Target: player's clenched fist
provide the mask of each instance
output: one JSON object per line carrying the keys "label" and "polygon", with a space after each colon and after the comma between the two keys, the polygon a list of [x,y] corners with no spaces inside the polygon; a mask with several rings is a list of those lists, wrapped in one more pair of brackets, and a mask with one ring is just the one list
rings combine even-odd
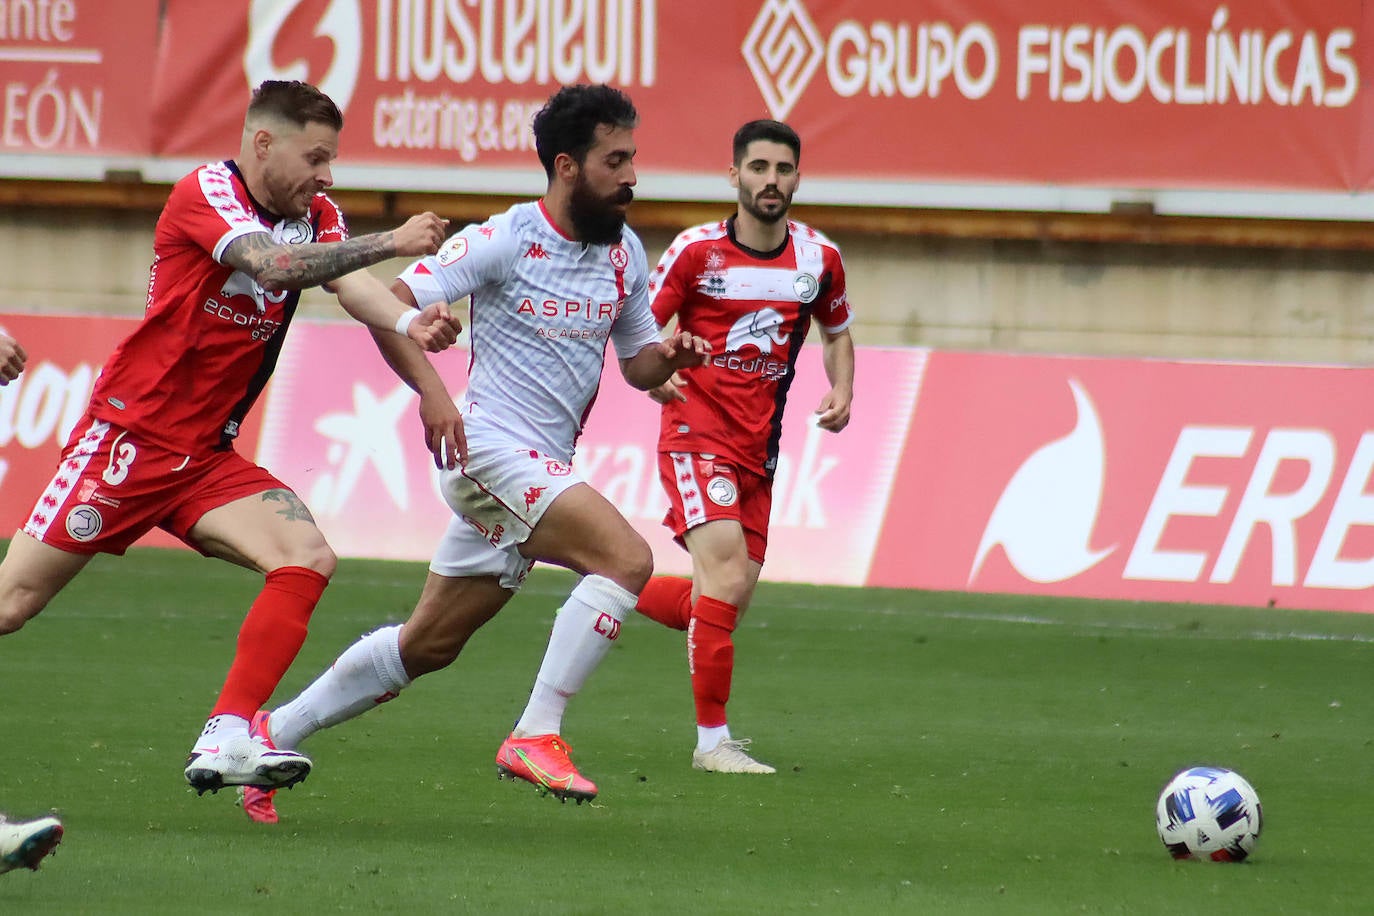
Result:
{"label": "player's clenched fist", "polygon": [[427,352],[439,352],[454,344],[462,328],[461,320],[452,315],[447,303],[440,302],[431,304],[424,308],[406,329],[406,335]]}
{"label": "player's clenched fist", "polygon": [[448,222],[431,212],[427,211],[410,218],[400,227],[393,231],[396,257],[417,257],[436,253],[445,238]]}

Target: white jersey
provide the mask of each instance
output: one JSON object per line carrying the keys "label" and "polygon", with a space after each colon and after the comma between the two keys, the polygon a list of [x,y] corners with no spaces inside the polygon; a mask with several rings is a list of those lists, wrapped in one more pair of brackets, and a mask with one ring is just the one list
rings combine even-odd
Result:
{"label": "white jersey", "polygon": [[647,296],[648,266],[641,240],[626,226],[620,244],[586,245],[560,234],[540,201],[519,204],[479,225],[470,225],[448,239],[439,252],[408,267],[400,276],[422,307],[438,301],[456,302],[471,294],[471,357],[468,386],[462,405],[469,436],[495,432],[568,463],[598,389],[608,340],[613,342],[618,358],[629,359],[660,339]]}

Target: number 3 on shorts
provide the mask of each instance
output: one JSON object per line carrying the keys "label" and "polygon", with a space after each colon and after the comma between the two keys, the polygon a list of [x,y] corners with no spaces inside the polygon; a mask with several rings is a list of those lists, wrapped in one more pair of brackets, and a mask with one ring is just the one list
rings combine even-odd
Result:
{"label": "number 3 on shorts", "polygon": [[128,432],[124,431],[111,446],[109,464],[102,474],[103,481],[112,486],[116,486],[123,482],[128,476],[130,467],[137,456],[137,448],[131,443],[121,441]]}

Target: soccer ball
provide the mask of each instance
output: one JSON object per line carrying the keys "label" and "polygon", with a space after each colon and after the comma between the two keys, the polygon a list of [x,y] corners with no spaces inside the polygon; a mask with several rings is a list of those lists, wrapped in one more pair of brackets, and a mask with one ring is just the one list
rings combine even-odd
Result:
{"label": "soccer ball", "polygon": [[1254,850],[1262,825],[1262,815],[1259,797],[1251,785],[1236,772],[1221,767],[1193,767],[1176,774],[1161,792],[1156,809],[1157,827],[1160,838],[1175,859],[1197,858],[1223,862],[1241,862]]}

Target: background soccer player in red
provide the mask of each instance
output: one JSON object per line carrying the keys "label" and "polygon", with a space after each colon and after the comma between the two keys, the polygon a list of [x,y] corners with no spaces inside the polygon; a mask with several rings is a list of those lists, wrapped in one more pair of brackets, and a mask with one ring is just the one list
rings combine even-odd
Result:
{"label": "background soccer player in red", "polygon": [[677,317],[677,331],[701,336],[711,344],[713,356],[705,365],[681,371],[652,394],[663,406],[659,444],[660,478],[671,504],[665,522],[692,556],[693,578],[654,577],[641,593],[636,609],[653,619],[687,633],[688,661],[699,729],[693,767],[707,771],[768,774],[776,771],[747,754],[749,739],[732,739],[726,713],[734,665],[733,632],[750,601],[764,561],[782,416],[796,361],[813,319],[822,329],[824,368],[831,387],[815,411],[818,426],[833,433],[844,429],[850,419],[855,361],[843,265],[838,246],[810,227],[786,218],[799,181],[800,138],[788,125],[761,119],[744,124],[734,135],[730,183],[739,190],[736,214],[724,221],[692,227],[676,237],[660,260],[650,284],[651,304],[660,327]]}
{"label": "background soccer player in red", "polygon": [[105,364],[85,415],[75,427],[52,478],[0,564],[0,634],[12,633],[33,617],[99,552],[119,554],[152,528],[165,529],[198,550],[265,574],[265,582],[238,634],[237,652],[212,713],[186,764],[185,777],[198,792],[230,785],[290,785],[308,775],[309,758],[271,748],[249,736],[248,717],[264,704],[304,642],[308,620],[337,561],[304,505],[288,487],[233,449],[240,424],[271,375],[302,289],[325,283],[352,317],[371,327],[405,335],[428,350],[441,350],[455,341],[459,327],[443,302],[419,312],[393,297],[385,285],[362,268],[395,257],[433,253],[444,239],[445,221],[427,212],[390,231],[349,239],[342,214],[324,192],[332,183],[330,164],[337,155],[342,113],[326,95],[302,82],[268,81],[255,91],[249,104],[237,159],[202,166],[175,184],[156,226],[146,315]]}

